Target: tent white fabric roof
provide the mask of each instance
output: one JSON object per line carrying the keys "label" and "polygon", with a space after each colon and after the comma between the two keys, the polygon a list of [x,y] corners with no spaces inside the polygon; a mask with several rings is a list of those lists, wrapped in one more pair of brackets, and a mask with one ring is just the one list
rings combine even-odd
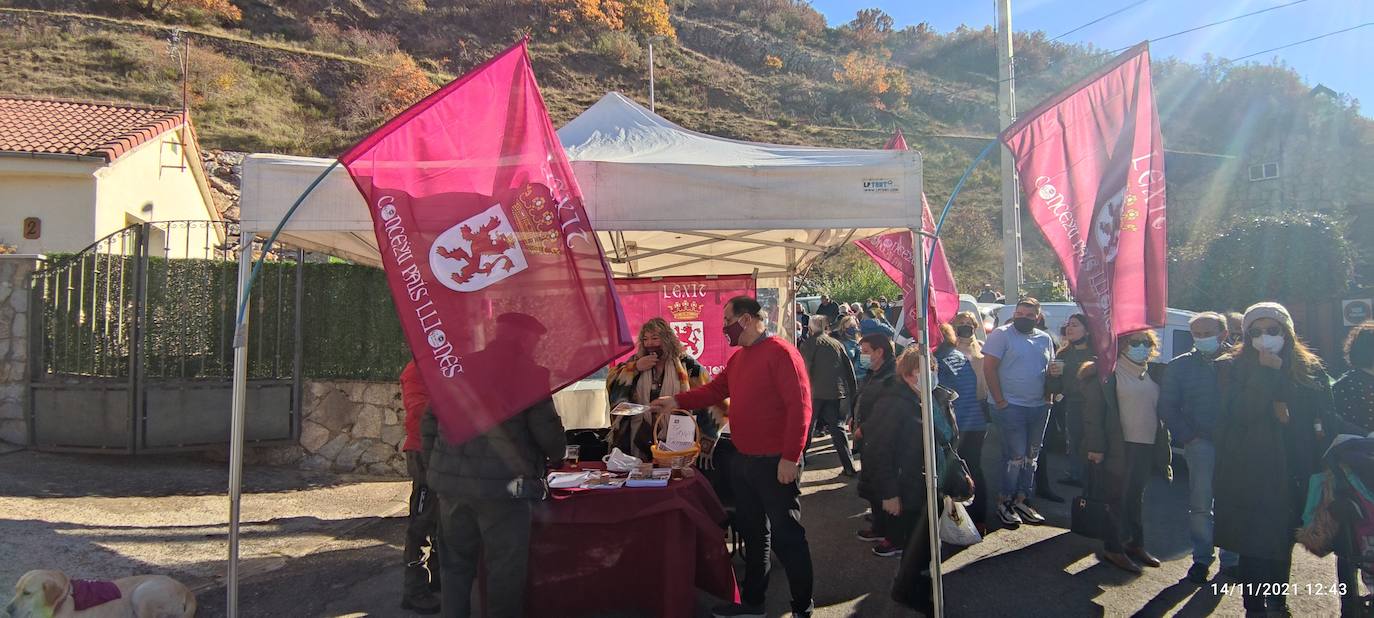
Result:
{"label": "tent white fabric roof", "polygon": [[[921,168],[919,154],[911,151],[835,149],[750,143],[689,131],[658,116],[618,93],[610,93],[558,132],[584,194],[585,208],[617,276],[650,276],[757,273],[760,278],[782,277],[796,272],[821,253],[850,241],[895,228],[913,228],[920,225]],[[368,210],[342,167],[335,169],[306,200],[282,232],[285,241],[367,264],[379,263]],[[243,230],[262,233],[272,230],[299,194],[329,164],[330,160],[254,153],[245,160],[240,211]]]}

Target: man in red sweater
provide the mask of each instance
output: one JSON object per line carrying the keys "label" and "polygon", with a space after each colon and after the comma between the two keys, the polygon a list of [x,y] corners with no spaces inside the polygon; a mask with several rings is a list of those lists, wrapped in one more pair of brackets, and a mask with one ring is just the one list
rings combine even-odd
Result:
{"label": "man in red sweater", "polygon": [[[412,488],[409,503],[410,512],[403,555],[406,565],[401,608],[421,614],[435,614],[440,610],[440,600],[432,593],[439,585],[439,571],[435,541],[437,537],[437,497],[429,489],[427,481],[428,453],[422,451],[421,422],[424,416],[430,413],[430,397],[413,359],[403,370],[400,377],[403,404],[406,414],[404,423],[406,438],[403,446],[408,472],[412,480]],[[428,566],[423,558],[424,546],[430,547]]]}
{"label": "man in red sweater", "polygon": [[734,525],[744,539],[746,563],[740,603],[714,609],[714,617],[763,616],[767,585],[770,542],[786,572],[792,597],[793,617],[809,617],[812,611],[813,568],[800,510],[800,465],[811,418],[811,390],[807,371],[798,350],[783,339],[768,335],[761,305],[753,297],[741,296],[729,300],[724,309],[724,331],[731,345],[742,347],[729,360],[724,371],[707,384],[671,397],[660,398],[651,403],[655,412],[707,408],[730,398],[730,437],[738,453],[732,460],[729,472],[736,504]]}

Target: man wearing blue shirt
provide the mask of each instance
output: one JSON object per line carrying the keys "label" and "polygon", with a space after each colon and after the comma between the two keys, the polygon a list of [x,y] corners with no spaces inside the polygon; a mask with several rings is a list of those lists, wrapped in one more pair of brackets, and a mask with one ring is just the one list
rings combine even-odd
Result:
{"label": "man wearing blue shirt", "polygon": [[1041,524],[1046,520],[1025,500],[1032,494],[1036,467],[1049,415],[1045,394],[1045,378],[1054,355],[1053,341],[1049,334],[1034,327],[1041,314],[1037,299],[1027,297],[1016,304],[1011,322],[992,331],[983,346],[985,377],[993,422],[999,426],[1002,441],[1003,477],[997,512],[1004,525],[1016,526],[1022,523]]}

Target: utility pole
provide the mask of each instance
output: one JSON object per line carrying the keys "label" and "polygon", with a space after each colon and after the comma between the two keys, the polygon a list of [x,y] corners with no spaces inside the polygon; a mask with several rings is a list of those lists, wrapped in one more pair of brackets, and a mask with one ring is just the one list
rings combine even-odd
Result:
{"label": "utility pole", "polygon": [[648,54],[649,76],[649,99],[651,112],[656,113],[655,96],[654,62],[653,43],[655,37],[651,36],[648,39]]}
{"label": "utility pole", "polygon": [[[1001,146],[1001,177],[1003,252],[1003,290],[1008,302],[1013,303],[1018,299],[1022,276],[1021,228],[1020,221],[1020,193],[1011,153],[1006,147]],[[998,83],[999,130],[1005,130],[1016,118],[1016,107],[1014,81],[1014,55],[1012,41],[1011,13],[1010,0],[994,0],[996,4],[997,25]]]}

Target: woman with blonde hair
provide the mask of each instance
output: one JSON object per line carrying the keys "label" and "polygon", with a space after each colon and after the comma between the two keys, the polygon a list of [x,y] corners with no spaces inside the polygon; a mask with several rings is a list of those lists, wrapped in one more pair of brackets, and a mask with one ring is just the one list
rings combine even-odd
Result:
{"label": "woman with blonde hair", "polygon": [[1287,615],[1285,589],[1289,581],[1295,530],[1300,526],[1309,477],[1318,471],[1324,434],[1322,425],[1333,410],[1330,379],[1321,362],[1295,334],[1291,314],[1278,303],[1264,302],[1249,306],[1243,317],[1241,344],[1216,361],[1226,403],[1217,424],[1214,486],[1215,544],[1239,554],[1239,574],[1246,614]]}
{"label": "woman with blonde hair", "polygon": [[1128,572],[1139,574],[1142,566],[1159,567],[1161,562],[1144,549],[1143,497],[1152,470],[1168,473],[1171,454],[1168,435],[1157,413],[1160,378],[1151,374],[1149,362],[1159,356],[1159,342],[1154,332],[1147,330],[1121,335],[1117,341],[1118,354],[1114,370],[1105,381],[1099,380],[1096,361],[1083,362],[1078,374],[1083,390],[1082,424],[1083,428],[1082,446],[1090,466],[1088,491],[1097,500],[1113,505],[1113,515],[1100,559]]}
{"label": "woman with blonde hair", "polygon": [[[611,406],[624,402],[646,405],[660,397],[672,396],[706,383],[709,377],[697,361],[685,353],[682,344],[667,322],[661,318],[651,318],[640,328],[636,353],[630,359],[612,368],[607,377],[608,400]],[[652,457],[650,447],[653,442],[653,419],[647,412],[638,416],[614,416],[608,438],[609,446],[648,462]],[[715,406],[707,410],[696,410],[696,420],[703,434],[702,457],[708,455],[725,421],[725,407]]]}

